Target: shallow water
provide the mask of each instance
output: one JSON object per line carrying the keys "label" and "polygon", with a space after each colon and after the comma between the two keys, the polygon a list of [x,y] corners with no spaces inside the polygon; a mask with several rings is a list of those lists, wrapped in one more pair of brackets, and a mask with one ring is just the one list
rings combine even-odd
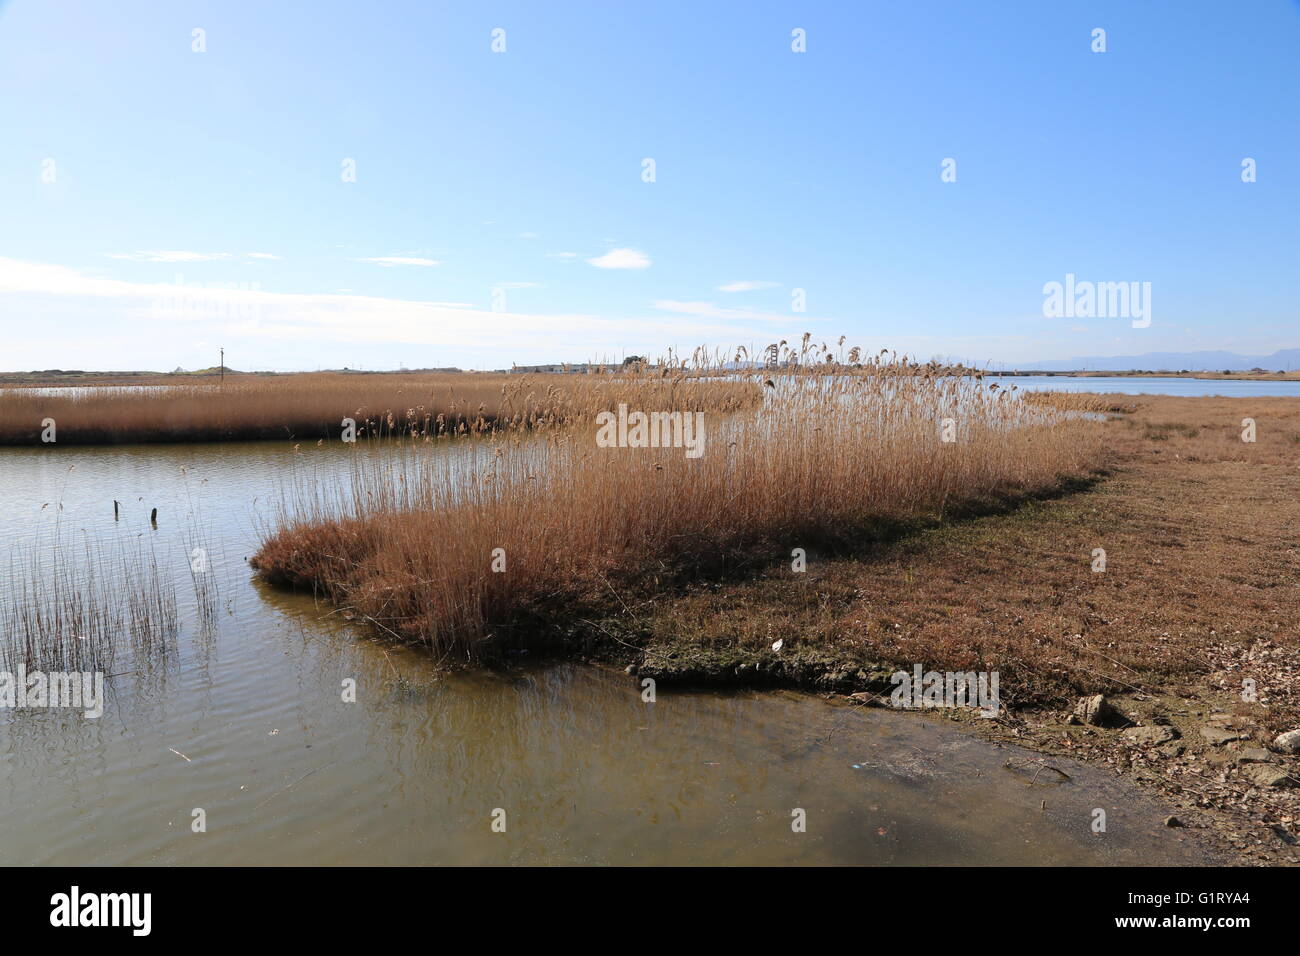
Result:
{"label": "shallow water", "polygon": [[984,379],[996,381],[1005,388],[1015,385],[1018,389],[1075,392],[1089,392],[1186,396],[1258,397],[1263,396],[1300,396],[1300,381],[1254,381],[1229,379],[1217,380],[1169,377],[1134,377],[1000,376],[990,374]]}
{"label": "shallow water", "polygon": [[[174,577],[182,626],[171,655],[143,659],[124,649],[114,661],[108,708],[98,721],[65,710],[0,710],[0,864],[715,863],[753,864],[1170,863],[1204,860],[1188,832],[1163,829],[1160,809],[1103,773],[1052,759],[1071,776],[1006,769],[1034,756],[991,746],[915,715],[849,708],[797,693],[661,693],[651,704],[622,672],[581,665],[521,666],[509,674],[445,674],[421,651],[392,646],[303,596],[280,593],[254,582],[247,561],[288,482],[346,476],[349,455],[374,451],[268,443],[0,450],[6,507],[0,513],[0,543],[10,556],[49,547],[56,533],[66,549],[149,549]],[[206,547],[218,592],[219,626],[206,634],[197,625],[188,564],[196,541]],[[1106,834],[1091,832],[1094,808],[1108,812]],[[194,809],[206,812],[207,833],[190,831]],[[342,682],[356,680],[357,703],[342,701]],[[806,833],[790,829],[795,809],[807,812]],[[0,571],[0,583],[24,572],[21,562]],[[506,832],[490,828],[497,809],[505,810]],[[434,453],[466,456],[468,442]]]}
{"label": "shallow water", "polygon": [[136,385],[91,385],[69,386],[0,386],[0,394],[78,397],[87,398],[106,393],[112,394],[123,393],[156,393],[170,391],[183,386],[138,384]]}

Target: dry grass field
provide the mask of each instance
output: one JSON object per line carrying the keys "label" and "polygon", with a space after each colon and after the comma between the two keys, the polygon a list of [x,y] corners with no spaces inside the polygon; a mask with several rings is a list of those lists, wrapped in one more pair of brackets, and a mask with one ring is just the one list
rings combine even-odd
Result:
{"label": "dry grass field", "polygon": [[48,395],[38,388],[0,388],[0,445],[40,445],[46,418],[55,421],[58,444],[90,444],[288,439],[313,441],[340,437],[343,418],[356,420],[359,435],[376,434],[428,437],[511,428],[533,429],[589,419],[597,411],[612,407],[628,388],[660,408],[729,411],[758,403],[760,387],[754,382],[689,381],[680,370],[660,374],[634,370],[616,375],[524,375],[435,373],[403,374],[309,373],[271,377],[233,377],[224,384],[177,385],[119,390],[90,388]]}
{"label": "dry grass field", "polygon": [[[1105,474],[1083,491],[1027,501],[1007,510],[920,531],[886,543],[868,543],[856,554],[812,561],[803,576],[777,564],[749,581],[639,608],[638,617],[664,645],[680,643],[721,653],[763,655],[774,638],[785,635],[787,658],[805,652],[860,667],[921,661],[940,669],[1000,669],[1004,696],[1025,703],[1064,706],[1079,694],[1198,685],[1234,658],[1243,664],[1254,654],[1300,653],[1300,469],[1300,401],[1287,398],[1186,398],[1144,396],[1131,398],[1136,410],[1104,424]],[[1300,686],[1271,682],[1267,692],[1283,723],[1300,715]],[[1241,441],[1243,418],[1256,420],[1256,443]],[[1093,572],[1093,550],[1106,550],[1106,571]]]}

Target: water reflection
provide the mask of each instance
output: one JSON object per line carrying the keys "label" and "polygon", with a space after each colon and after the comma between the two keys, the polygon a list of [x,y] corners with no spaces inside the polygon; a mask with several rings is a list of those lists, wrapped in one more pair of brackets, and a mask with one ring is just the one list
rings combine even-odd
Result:
{"label": "water reflection", "polygon": [[1167,377],[1109,376],[1081,377],[1055,376],[998,376],[991,374],[986,377],[985,382],[997,381],[1003,388],[1015,387],[1021,390],[1035,390],[1188,396],[1256,397],[1261,396],[1300,396],[1300,380],[1281,381],[1228,379],[1219,380]]}

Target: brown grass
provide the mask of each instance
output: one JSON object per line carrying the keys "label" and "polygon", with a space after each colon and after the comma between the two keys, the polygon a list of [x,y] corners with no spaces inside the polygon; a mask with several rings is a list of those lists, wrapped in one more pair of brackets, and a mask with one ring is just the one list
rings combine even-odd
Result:
{"label": "brown grass", "polygon": [[1111,414],[1130,413],[1136,410],[1137,404],[1131,397],[1105,394],[1025,390],[1020,394],[1022,400],[1032,405],[1047,406],[1058,409],[1100,414]]}
{"label": "brown grass", "polygon": [[[772,662],[771,640],[786,638],[782,656],[815,655],[848,679],[861,668],[921,663],[939,670],[999,670],[1004,701],[1069,708],[1080,693],[1240,695],[1240,677],[1255,675],[1275,733],[1300,721],[1300,549],[1295,533],[1300,524],[1300,398],[1138,397],[1134,413],[1102,425],[1109,476],[1084,492],[1027,503],[1012,511],[931,529],[856,555],[810,561],[808,574],[796,575],[774,563],[763,573],[721,589],[694,588],[688,593],[637,606],[635,626],[652,655]],[[1241,420],[1250,416],[1257,424],[1257,443],[1241,442]],[[1092,551],[1100,546],[1108,553],[1105,573],[1092,572]]]}
{"label": "brown grass", "polygon": [[[359,468],[346,501],[315,499],[266,540],[253,563],[272,582],[317,590],[394,636],[425,642],[438,653],[475,661],[560,633],[555,625],[613,609],[691,580],[720,579],[763,563],[789,565],[792,548],[854,549],[905,527],[941,520],[955,512],[1051,489],[1096,461],[1098,424],[1019,402],[971,377],[946,377],[902,360],[844,369],[823,359],[772,379],[767,406],[758,414],[706,415],[707,452],[693,461],[681,449],[597,448],[594,423],[527,444],[516,437],[482,444],[470,471],[453,471],[444,457],[428,457],[397,481],[392,474]],[[956,442],[940,441],[942,418],[956,420]],[[493,549],[504,549],[506,572],[491,571]],[[650,393],[633,409],[657,410]]]}
{"label": "brown grass", "polygon": [[727,411],[754,405],[762,398],[755,382],[690,381],[681,368],[662,370],[631,369],[618,375],[386,374],[327,373],[232,379],[223,384],[182,385],[117,391],[90,388],[71,394],[42,394],[41,389],[0,388],[0,445],[41,445],[44,419],[55,420],[57,444],[85,444],[283,439],[302,440],[339,439],[344,417],[356,420],[359,435],[380,433],[424,437],[504,429],[533,430],[589,419],[597,410],[613,407],[619,395],[631,389],[659,408]]}

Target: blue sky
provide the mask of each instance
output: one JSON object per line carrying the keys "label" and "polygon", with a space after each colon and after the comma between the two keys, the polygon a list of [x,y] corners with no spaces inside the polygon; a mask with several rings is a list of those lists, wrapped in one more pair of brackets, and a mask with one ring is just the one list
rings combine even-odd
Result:
{"label": "blue sky", "polygon": [[[221,345],[234,368],[503,366],[797,339],[806,330],[821,340],[1010,364],[1071,356],[1221,348],[1254,354],[1300,345],[1295,286],[1300,255],[1300,5],[1293,1],[1067,3],[473,2],[9,2],[0,2],[0,369],[212,366]],[[1045,318],[1043,286],[1070,273],[1082,280],[1151,282],[1151,325],[1137,329],[1125,318]],[[1245,157],[1257,161],[1257,182],[1241,182]],[[806,53],[791,51],[793,29],[806,31]],[[956,182],[940,181],[944,159],[956,160]],[[505,53],[491,50],[493,29],[505,29]],[[1097,27],[1106,30],[1106,52],[1091,51]],[[655,160],[655,181],[643,182],[643,159]]]}

